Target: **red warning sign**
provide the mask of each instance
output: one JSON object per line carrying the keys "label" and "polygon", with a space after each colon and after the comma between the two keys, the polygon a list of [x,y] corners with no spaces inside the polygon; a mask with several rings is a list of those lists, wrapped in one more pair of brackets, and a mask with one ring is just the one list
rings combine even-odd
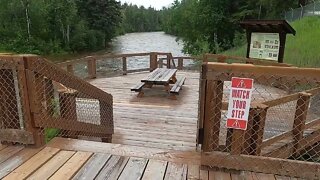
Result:
{"label": "red warning sign", "polygon": [[227,121],[226,126],[227,124],[227,128],[229,128],[245,130],[247,129],[247,125],[249,114],[251,100],[253,88],[253,79],[245,78],[241,78],[233,77],[231,83],[231,88],[230,92],[228,108]]}

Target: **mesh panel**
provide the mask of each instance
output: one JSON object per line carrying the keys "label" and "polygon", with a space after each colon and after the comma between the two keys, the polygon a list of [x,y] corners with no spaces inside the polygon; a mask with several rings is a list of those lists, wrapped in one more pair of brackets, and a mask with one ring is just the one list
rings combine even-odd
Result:
{"label": "mesh panel", "polygon": [[[42,128],[42,133],[46,134],[48,130],[55,131],[56,135],[67,137],[76,135],[93,136],[98,136],[106,138],[113,133],[112,100],[111,95],[107,94],[83,81],[73,76],[67,74],[62,70],[56,67],[42,59],[35,59],[30,62],[30,68],[35,72],[30,77],[34,86],[33,92],[35,93],[34,100],[35,105],[34,109],[36,117],[36,125]],[[49,129],[47,128],[53,128],[56,130]]]}
{"label": "mesh panel", "polygon": [[[204,141],[201,148],[206,152],[218,151],[238,155],[242,154],[303,161],[318,162],[320,158],[320,149],[319,145],[320,137],[320,84],[318,78],[313,78],[298,72],[292,76],[282,75],[285,70],[278,67],[278,74],[273,71],[272,75],[264,74],[257,70],[258,74],[253,70],[249,73],[229,70],[227,64],[216,63],[212,63],[211,66],[204,65],[203,76],[207,78],[205,88],[204,113],[203,127],[204,129]],[[227,113],[232,77],[252,78],[254,81],[254,85],[252,93],[252,100],[249,114],[247,130],[226,129]],[[272,172],[278,172],[282,171],[271,165],[265,164],[265,168],[273,169]],[[233,164],[237,167],[242,164],[240,156],[235,159]],[[249,162],[248,166],[255,167],[255,162]],[[248,65],[249,68],[262,67]],[[225,72],[218,68],[226,68]],[[214,164],[225,163],[216,161]],[[287,169],[297,168],[292,166]],[[213,67],[215,64],[220,66]],[[210,67],[214,68],[211,71]],[[289,68],[294,70],[296,68]]]}
{"label": "mesh panel", "polygon": [[[33,134],[36,138],[48,141],[57,136],[78,138],[80,136],[92,136],[102,138],[103,141],[110,141],[113,133],[113,123],[112,96],[82,80],[68,73],[64,70],[45,60],[35,56],[13,58],[8,56],[0,58],[0,94],[1,98],[0,107],[0,129],[25,129]],[[81,71],[73,71],[81,77]]]}

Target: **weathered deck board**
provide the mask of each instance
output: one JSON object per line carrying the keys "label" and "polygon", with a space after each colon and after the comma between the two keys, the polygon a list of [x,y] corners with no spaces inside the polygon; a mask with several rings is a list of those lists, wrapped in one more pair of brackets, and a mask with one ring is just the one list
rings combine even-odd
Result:
{"label": "weathered deck board", "polygon": [[71,151],[60,151],[58,154],[51,159],[44,165],[31,175],[28,179],[32,180],[33,179],[47,179],[53,175],[66,161],[68,161],[69,158],[74,155],[75,152]]}
{"label": "weathered deck board", "polygon": [[[137,147],[126,145],[109,144],[98,142],[92,142],[81,140],[66,140],[71,143],[68,147],[64,138],[56,138],[55,141],[61,147],[50,147],[55,144],[50,143],[43,149],[34,149],[27,147],[15,154],[11,154],[8,160],[0,164],[0,174],[7,170],[7,174],[1,174],[3,179],[98,179],[124,179],[128,180],[141,179],[180,179],[184,180],[211,179],[230,179],[234,180],[243,179],[258,179],[262,178],[273,179],[288,179],[288,177],[276,176],[272,174],[265,174],[250,172],[232,172],[206,169],[202,169],[196,160],[198,157],[194,158],[195,154],[183,152],[166,151],[162,149],[152,149],[145,147]],[[119,153],[117,148],[126,146],[128,153]],[[0,156],[7,151],[0,150]],[[195,159],[193,161],[180,159]],[[156,153],[151,156],[150,151]],[[88,147],[83,149],[84,146]],[[81,143],[83,146],[79,146]],[[105,149],[105,151],[100,150]]]}
{"label": "weathered deck board", "polygon": [[168,98],[169,94],[165,92],[163,86],[155,86],[150,89],[144,89],[144,98],[138,98],[136,93],[130,91],[130,88],[146,77],[147,73],[139,73],[116,77],[108,78],[101,78],[93,80],[90,83],[113,95],[114,101],[114,111],[115,133],[113,137],[113,143],[122,144],[177,150],[194,150],[196,146],[197,122],[198,114],[199,84],[200,72],[195,72],[177,71],[177,78],[182,77],[186,77],[184,88],[180,93],[177,100],[172,100]]}
{"label": "weathered deck board", "polygon": [[20,166],[2,179],[6,180],[17,179],[24,179],[26,178],[34,172],[44,164],[56,154],[59,152],[59,149],[55,148],[46,147],[41,151]]}

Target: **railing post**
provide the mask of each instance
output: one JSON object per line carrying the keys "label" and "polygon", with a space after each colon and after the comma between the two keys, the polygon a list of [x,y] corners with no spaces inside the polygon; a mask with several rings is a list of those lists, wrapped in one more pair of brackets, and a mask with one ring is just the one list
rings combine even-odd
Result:
{"label": "railing post", "polygon": [[302,92],[304,93],[300,93],[300,97],[297,102],[295,116],[293,127],[293,137],[294,141],[293,154],[295,156],[299,156],[299,151],[301,146],[300,144],[303,137],[304,129],[305,129],[305,125],[307,114],[309,107],[310,100],[311,96],[311,94]]}
{"label": "railing post", "polygon": [[163,68],[163,59],[161,57],[158,62],[159,68]]}
{"label": "railing post", "polygon": [[183,68],[183,59],[184,58],[180,57],[178,59],[178,70],[182,70]]}
{"label": "railing post", "polygon": [[67,64],[67,72],[72,73],[70,74],[74,74],[73,64]]}
{"label": "railing post", "polygon": [[150,55],[150,72],[151,72],[156,69],[158,65],[157,64],[157,56],[158,56],[156,52],[151,52]]}
{"label": "railing post", "polygon": [[44,129],[36,126],[36,122],[37,114],[41,113],[41,104],[42,100],[41,97],[44,97],[44,93],[42,88],[45,88],[44,79],[43,77],[41,78],[29,69],[30,66],[32,66],[33,59],[38,57],[35,56],[33,57],[23,57],[24,65],[23,70],[24,68],[23,72],[19,73],[21,76],[21,82],[23,86],[23,90],[22,91],[24,99],[23,105],[24,110],[26,130],[32,133],[34,138],[35,145],[36,147],[40,147],[44,145],[45,143]]}
{"label": "railing post", "polygon": [[227,139],[228,139],[227,143],[227,147],[232,155],[240,155],[242,152],[244,144],[245,131],[244,130],[232,129],[228,129]]}
{"label": "railing post", "polygon": [[[122,57],[123,71],[123,75],[127,75],[127,58],[126,57]],[[151,63],[151,62],[150,61],[150,63]]]}
{"label": "railing post", "polygon": [[173,61],[173,58],[171,53],[170,52],[167,56],[167,68],[170,69],[171,69],[171,61]]}
{"label": "railing post", "polygon": [[252,145],[251,143],[252,151],[251,155],[260,155],[261,153],[263,138],[265,125],[268,107],[263,105],[262,104],[260,108],[259,106],[256,110],[255,108],[255,116],[253,117],[252,132]]}
{"label": "railing post", "polygon": [[223,89],[223,81],[216,81],[208,80],[206,85],[205,96],[204,117],[203,127],[204,133],[203,145],[202,148],[204,152],[208,152],[213,151],[219,148],[219,134],[220,130],[221,112],[222,105]]}
{"label": "railing post", "polygon": [[[102,126],[110,127],[110,119],[113,119],[113,109],[112,104],[114,103],[108,103],[103,101],[99,101],[100,113],[100,122]],[[112,134],[108,134],[107,137],[103,138],[102,137],[102,142],[111,143],[112,141]],[[111,122],[113,122],[112,120]],[[112,125],[113,127],[113,124]]]}
{"label": "railing post", "polygon": [[88,69],[89,78],[92,79],[96,78],[96,59],[94,58],[90,58],[87,63]]}
{"label": "railing post", "polygon": [[[66,91],[62,91],[60,92],[59,93],[60,110],[60,114],[62,118],[67,120],[76,122],[77,120],[77,111],[76,102],[77,92],[71,92],[73,91],[68,92]],[[76,139],[77,137],[78,136],[74,136],[72,131],[63,130],[65,131],[61,133],[61,134],[67,137],[68,137]]]}

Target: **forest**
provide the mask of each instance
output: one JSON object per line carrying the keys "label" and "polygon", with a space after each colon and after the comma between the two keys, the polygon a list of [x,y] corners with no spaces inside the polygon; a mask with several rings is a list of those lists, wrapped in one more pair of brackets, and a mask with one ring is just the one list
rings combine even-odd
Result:
{"label": "forest", "polygon": [[163,17],[162,22],[162,28],[166,33],[175,35],[183,40],[185,53],[194,54],[200,54],[204,52],[219,53],[236,46],[240,45],[244,42],[245,34],[239,26],[239,21],[247,19],[279,19],[283,18],[283,13],[291,8],[299,7],[299,4],[305,5],[308,1],[304,0],[288,0],[286,1],[272,0],[193,0],[176,0],[170,8],[166,8],[162,10]]}
{"label": "forest", "polygon": [[30,53],[37,54],[55,54],[66,53],[85,52],[101,50],[107,47],[112,38],[120,34],[131,32],[156,31],[161,30],[159,12],[152,8],[139,7],[129,4],[121,5],[117,0],[50,0],[46,1],[42,0],[0,0],[0,52]]}
{"label": "forest", "polygon": [[184,52],[191,54],[199,54],[205,52],[217,53],[229,49],[242,43],[244,38],[243,32],[238,26],[239,21],[246,19],[260,18],[261,19],[279,19],[284,11],[297,7],[301,4],[307,3],[307,0],[289,0],[285,1],[269,0],[175,0],[171,6],[160,10],[149,7],[138,6],[126,3],[121,5],[119,1],[113,0],[0,0],[0,52],[30,53],[37,54],[54,54],[67,53],[90,52],[97,51],[106,48],[111,40],[118,35],[134,32],[141,32],[162,31],[176,36],[184,42]]}

